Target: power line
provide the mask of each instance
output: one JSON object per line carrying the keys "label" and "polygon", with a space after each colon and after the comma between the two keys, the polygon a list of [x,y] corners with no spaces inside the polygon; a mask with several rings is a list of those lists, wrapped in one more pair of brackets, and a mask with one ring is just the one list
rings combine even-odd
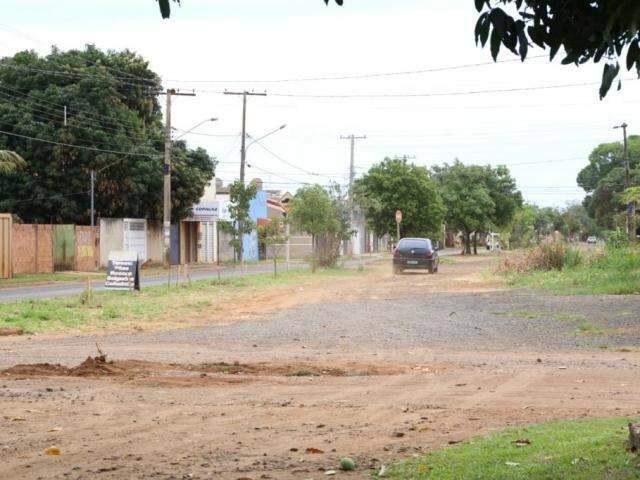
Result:
{"label": "power line", "polygon": [[[276,93],[270,92],[270,96],[274,97],[297,98],[322,99],[355,99],[398,98],[419,98],[442,97],[466,96],[486,94],[507,93],[549,90],[600,85],[600,82],[585,82],[581,83],[575,83],[557,84],[527,87],[476,90],[445,92],[411,93],[355,94],[308,94],[286,93]],[[196,92],[206,94],[223,94],[223,91],[215,90],[195,90]],[[637,78],[626,78],[625,81],[635,81],[640,80]]]}
{"label": "power line", "polygon": [[159,83],[156,83],[151,80],[145,80],[146,85],[131,82],[130,79],[120,77],[112,75],[103,75],[85,72],[75,71],[66,71],[45,69],[20,65],[4,63],[0,63],[0,68],[8,68],[16,70],[24,70],[39,73],[44,73],[49,75],[76,78],[84,78],[108,80],[115,80],[123,85],[130,86],[148,88],[152,86],[159,90],[160,87]]}
{"label": "power line", "polygon": [[[134,122],[124,119],[115,119],[111,117],[97,113],[83,111],[83,110],[72,108],[72,105],[65,105],[47,100],[34,98],[33,93],[35,91],[41,93],[44,91],[38,90],[22,91],[10,87],[0,82],[0,88],[21,95],[35,104],[59,113],[66,107],[68,108],[68,113],[75,112],[83,114],[92,120],[99,121],[104,119],[114,124],[123,124],[135,128],[139,127]],[[54,108],[47,106],[52,104]],[[15,98],[21,98],[14,95]]]}
{"label": "power line", "polygon": [[260,142],[256,140],[253,141],[260,146],[264,150],[275,158],[279,160],[289,166],[296,169],[304,174],[311,176],[323,176],[317,173],[308,171],[288,161],[268,148]]}
{"label": "power line", "polygon": [[27,139],[29,140],[73,148],[83,149],[86,150],[93,151],[123,155],[138,156],[146,157],[150,158],[157,157],[162,157],[162,155],[154,155],[138,153],[126,152],[110,150],[78,145],[37,138],[33,137],[0,130],[0,134],[3,134],[9,136]]}
{"label": "power line", "polygon": [[[357,74],[345,74],[330,76],[320,76],[293,78],[256,80],[167,80],[171,82],[184,83],[289,83],[323,81],[348,80],[356,80],[397,76],[412,75],[458,70],[498,64],[503,63],[509,63],[522,62],[518,59],[500,60],[496,61],[449,66],[425,68],[421,69],[387,72],[380,72]],[[529,59],[546,58],[547,55],[531,56]]]}

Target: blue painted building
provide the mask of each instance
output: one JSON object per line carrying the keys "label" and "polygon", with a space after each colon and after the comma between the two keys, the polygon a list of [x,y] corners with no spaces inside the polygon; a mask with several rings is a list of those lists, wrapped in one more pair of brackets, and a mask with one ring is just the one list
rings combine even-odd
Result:
{"label": "blue painted building", "polygon": [[[257,223],[259,219],[264,219],[268,218],[267,198],[268,195],[266,191],[260,190],[257,193],[255,198],[251,201],[249,215],[253,222]],[[255,229],[250,233],[245,235],[243,239],[243,252],[244,260],[250,262],[259,260],[259,245],[257,231]]]}

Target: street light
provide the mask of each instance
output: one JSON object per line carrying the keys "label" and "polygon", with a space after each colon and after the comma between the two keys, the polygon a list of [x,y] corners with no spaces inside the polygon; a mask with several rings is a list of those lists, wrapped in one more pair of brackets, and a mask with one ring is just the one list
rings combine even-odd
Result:
{"label": "street light", "polygon": [[214,122],[218,120],[218,118],[213,117],[215,118],[208,118],[200,122],[191,128],[185,131],[179,136],[175,138],[174,137],[174,141],[179,139],[185,136],[197,128],[205,123],[210,122]]}
{"label": "street light", "polygon": [[262,140],[267,137],[280,131],[286,128],[288,124],[284,124],[279,127],[257,138],[253,138],[251,135],[247,134],[247,137],[252,139],[252,140],[245,148],[245,152],[247,151],[250,146]]}

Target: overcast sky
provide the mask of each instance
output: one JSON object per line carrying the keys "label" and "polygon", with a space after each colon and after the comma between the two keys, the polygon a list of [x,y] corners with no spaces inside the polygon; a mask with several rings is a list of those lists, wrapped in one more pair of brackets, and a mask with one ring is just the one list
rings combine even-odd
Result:
{"label": "overcast sky", "polygon": [[[542,205],[563,206],[584,196],[574,181],[579,170],[586,164],[589,151],[599,143],[620,140],[620,132],[611,127],[625,120],[633,128],[640,98],[639,81],[625,81],[621,92],[612,91],[602,103],[597,94],[601,65],[577,67],[548,63],[541,50],[532,50],[530,61],[489,64],[490,52],[475,46],[473,34],[476,17],[473,0],[345,0],[345,7],[325,6],[323,0],[184,0],[169,20],[161,20],[155,0],[4,0],[0,22],[0,54],[4,56],[29,47],[45,54],[53,44],[65,50],[92,43],[104,49],[132,49],[148,59],[167,87],[197,90],[197,97],[179,97],[174,103],[173,124],[186,130],[207,117],[219,117],[219,122],[201,127],[195,132],[218,136],[188,135],[190,146],[202,146],[219,159],[218,176],[228,182],[238,176],[242,99],[221,94],[225,89],[267,91],[268,96],[249,99],[247,132],[256,138],[285,123],[287,127],[262,142],[273,154],[256,144],[248,150],[248,178],[260,177],[272,187],[293,190],[302,182],[346,182],[350,147],[340,136],[354,134],[368,136],[357,144],[356,163],[359,174],[386,156],[409,155],[416,164],[428,166],[458,159],[468,164],[506,164],[514,174],[526,200]],[[384,75],[371,78],[272,82],[276,80],[319,78],[427,70],[468,65],[474,66],[413,74]],[[334,95],[373,95],[365,98],[335,98]],[[500,60],[514,60],[513,54],[503,51]],[[513,88],[531,90],[494,92]],[[563,88],[537,89],[561,84]]]}

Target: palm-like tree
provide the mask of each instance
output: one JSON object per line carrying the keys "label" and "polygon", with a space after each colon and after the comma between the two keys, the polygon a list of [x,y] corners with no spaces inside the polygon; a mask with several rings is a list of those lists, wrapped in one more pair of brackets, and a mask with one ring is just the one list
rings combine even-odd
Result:
{"label": "palm-like tree", "polygon": [[9,175],[21,169],[26,168],[27,164],[25,160],[21,156],[14,152],[5,150],[0,150],[0,175]]}

